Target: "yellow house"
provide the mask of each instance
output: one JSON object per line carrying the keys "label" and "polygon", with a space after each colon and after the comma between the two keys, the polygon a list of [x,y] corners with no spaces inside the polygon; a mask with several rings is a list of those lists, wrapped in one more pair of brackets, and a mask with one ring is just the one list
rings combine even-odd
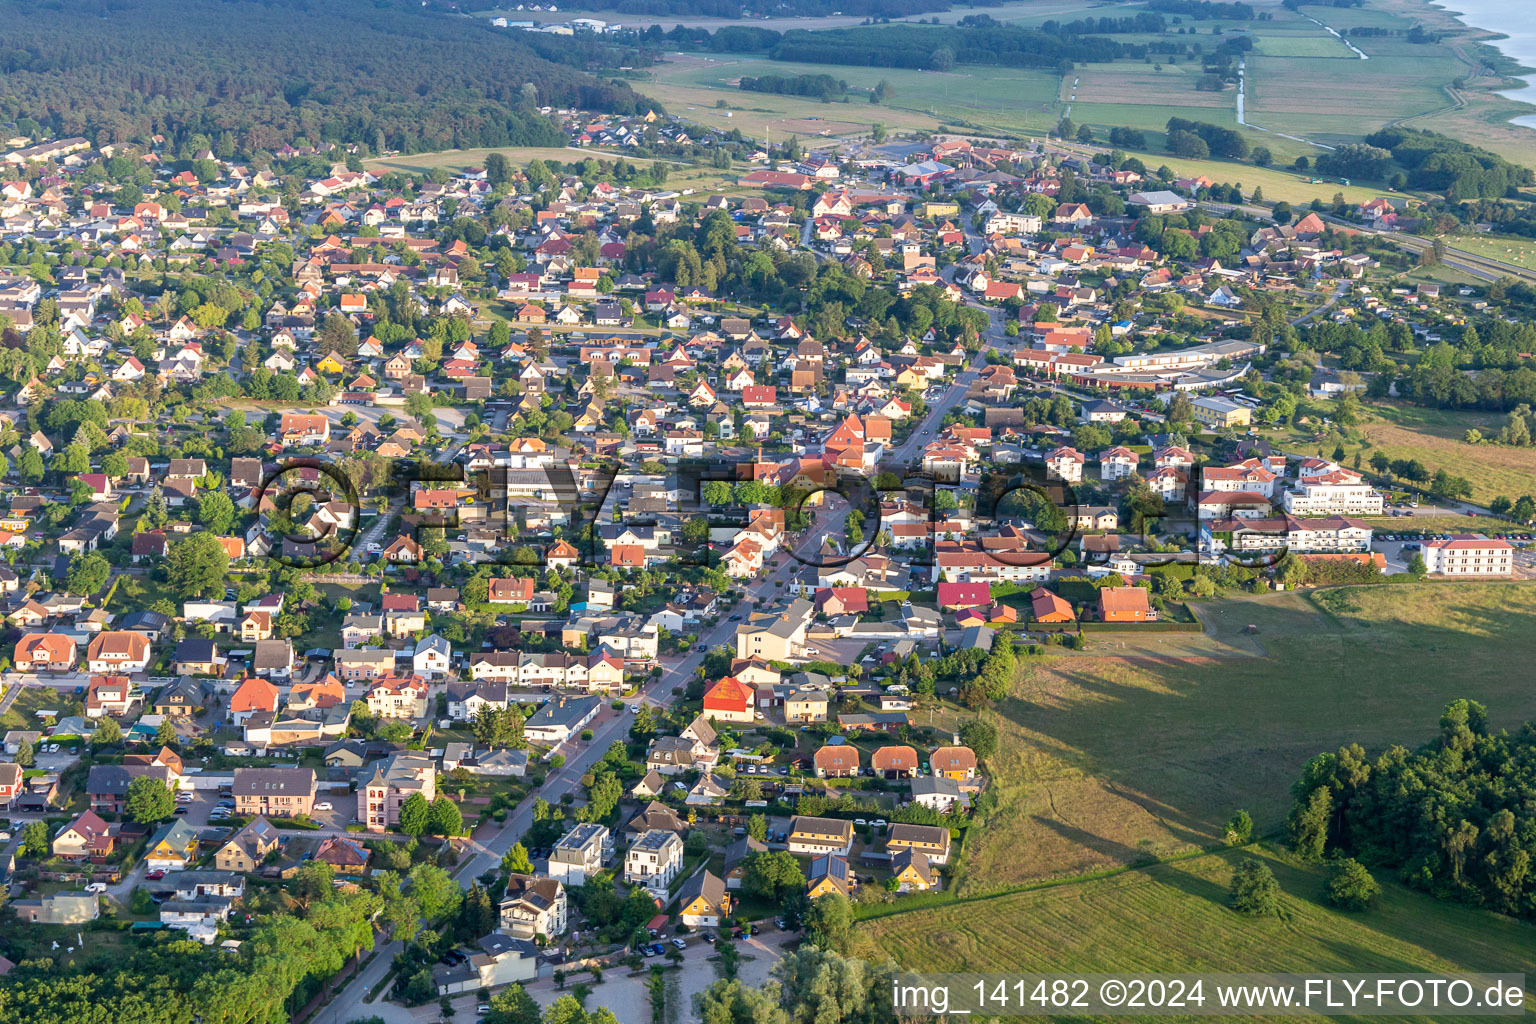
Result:
{"label": "yellow house", "polygon": [[220,870],[252,873],[279,844],[279,833],[264,817],[258,816],[232,836],[215,854],[215,865]]}
{"label": "yellow house", "polygon": [[890,835],[886,845],[887,851],[894,857],[901,852],[908,850],[926,855],[928,861],[935,864],[946,864],[950,851],[950,834],[948,828],[895,823],[891,828]]}
{"label": "yellow house", "polygon": [[836,893],[847,897],[852,887],[852,876],[845,857],[837,854],[828,854],[815,858],[810,864],[807,882],[807,898],[813,900],[821,896]]}
{"label": "yellow house", "polygon": [[1194,399],[1191,404],[1193,417],[1199,423],[1219,429],[1251,425],[1251,410],[1247,407],[1223,398],[1202,396]]}
{"label": "yellow house", "polygon": [[911,849],[905,849],[894,857],[892,862],[893,872],[900,891],[905,892],[930,890],[936,883],[936,877],[925,854]]}
{"label": "yellow house", "polygon": [[921,389],[926,386],[927,377],[911,367],[906,367],[896,377],[896,385],[902,388]]}
{"label": "yellow house", "polygon": [[163,826],[152,836],[146,849],[144,863],[151,869],[180,870],[196,858],[198,846],[197,828],[178,818],[174,823]]}
{"label": "yellow house", "polygon": [[826,692],[818,689],[806,688],[794,692],[785,699],[784,712],[786,722],[818,723],[827,721],[829,701]]}
{"label": "yellow house", "polygon": [[683,886],[679,895],[680,921],[690,927],[717,927],[722,919],[730,915],[731,899],[723,880],[706,869],[690,878]]}
{"label": "yellow house", "polygon": [[342,373],[345,369],[345,365],[338,356],[333,353],[329,353],[315,364],[317,371],[325,373],[336,374]]}
{"label": "yellow house", "polygon": [[836,853],[846,857],[851,850],[853,838],[853,823],[848,820],[800,815],[792,818],[787,847],[791,854],[807,854],[817,856],[830,853]]}
{"label": "yellow house", "polygon": [[951,217],[960,215],[960,208],[958,203],[946,201],[931,201],[923,203],[923,217],[928,218]]}
{"label": "yellow house", "polygon": [[594,657],[589,663],[587,683],[589,692],[607,691],[616,693],[623,690],[624,682],[624,672],[623,661],[611,655],[605,655],[601,657]]}

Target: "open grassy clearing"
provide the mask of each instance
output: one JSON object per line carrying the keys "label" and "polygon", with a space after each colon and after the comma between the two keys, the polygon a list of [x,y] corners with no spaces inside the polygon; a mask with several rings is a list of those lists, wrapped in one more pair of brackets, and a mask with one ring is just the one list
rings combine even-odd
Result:
{"label": "open grassy clearing", "polygon": [[1472,234],[1457,237],[1449,243],[1455,248],[1472,254],[1518,265],[1527,268],[1536,269],[1536,240],[1512,236],[1486,235]]}
{"label": "open grassy clearing", "polygon": [[[1536,962],[1536,928],[1481,910],[1443,903],[1382,878],[1384,892],[1372,910],[1350,914],[1329,908],[1319,900],[1327,876],[1320,866],[1297,864],[1271,850],[1257,847],[1242,851],[1226,851],[1111,877],[880,918],[858,925],[855,937],[862,949],[891,956],[902,965],[929,971],[1036,972],[1413,972],[1529,971]],[[1257,855],[1270,865],[1281,887],[1283,918],[1255,919],[1241,916],[1225,906],[1233,869],[1243,858]]]}
{"label": "open grassy clearing", "polygon": [[1536,693],[1507,667],[1536,657],[1536,589],[1515,584],[1398,584],[1347,591],[1354,609],[1326,613],[1306,594],[1240,595],[1198,606],[1211,634],[1205,654],[1177,646],[1121,657],[1111,635],[1084,655],[1028,661],[1012,691],[989,715],[1000,731],[1000,754],[991,762],[999,809],[969,842],[964,893],[1105,869],[1178,854],[1218,842],[1225,820],[1239,807],[1250,809],[1261,831],[1277,827],[1289,809],[1289,786],[1307,757],[1355,740],[1374,750],[1398,742],[1414,745],[1431,735],[1444,703],[1463,696],[1485,701],[1496,727],[1513,727],[1536,715]]}
{"label": "open grassy clearing", "polygon": [[[1357,452],[1365,463],[1378,449],[1391,458],[1417,458],[1432,471],[1441,467],[1472,482],[1474,502],[1484,503],[1501,494],[1512,497],[1536,491],[1536,449],[1507,447],[1491,444],[1466,445],[1462,440],[1467,430],[1476,429],[1486,436],[1495,435],[1506,419],[1502,414],[1470,410],[1441,410],[1405,405],[1375,403],[1365,407],[1366,419],[1358,429],[1369,444],[1345,440],[1346,463],[1352,464]],[[1288,450],[1332,452],[1334,441],[1315,442],[1310,427],[1266,430],[1265,435]]]}
{"label": "open grassy clearing", "polygon": [[1068,77],[1077,77],[1076,99],[1084,103],[1096,103],[1228,108],[1235,105],[1235,91],[1230,88],[1222,92],[1202,92],[1195,89],[1202,74],[1198,64],[1162,65],[1160,70],[1145,64],[1125,63],[1104,65],[1087,65]]}
{"label": "open grassy clearing", "polygon": [[1313,34],[1285,34],[1266,32],[1258,37],[1256,52],[1267,56],[1282,57],[1308,57],[1359,60],[1358,56],[1348,49],[1340,39],[1317,28]]}
{"label": "open grassy clearing", "polygon": [[1165,164],[1182,176],[1203,175],[1221,183],[1242,183],[1246,195],[1256,186],[1262,188],[1266,200],[1284,199],[1294,204],[1309,203],[1315,198],[1329,203],[1336,193],[1343,193],[1347,202],[1357,203],[1385,194],[1382,190],[1356,185],[1345,186],[1334,180],[1324,180],[1315,184],[1308,182],[1308,176],[1277,167],[1260,168],[1250,163],[1216,160],[1195,160],[1177,157],[1164,153],[1134,152],[1151,170]]}
{"label": "open grassy clearing", "polygon": [[[944,73],[905,69],[828,66],[772,61],[758,55],[732,55],[715,58],[679,54],[644,77],[635,77],[636,87],[661,100],[681,116],[722,127],[736,127],[754,135],[770,129],[776,135],[793,132],[812,139],[825,130],[834,135],[863,134],[877,120],[893,130],[930,129],[943,122],[965,121],[1010,134],[1044,130],[1055,124],[1060,110],[1055,98],[1060,76],[1039,70],[973,66]],[[854,92],[849,103],[824,103],[816,99],[741,91],[740,78],[766,74],[790,76],[828,74],[847,83]],[[895,89],[892,99],[884,105],[867,104],[864,94],[884,79]]]}
{"label": "open grassy clearing", "polygon": [[1495,433],[1505,418],[1493,413],[1426,409],[1410,406],[1371,406],[1372,419],[1361,428],[1376,449],[1393,458],[1417,458],[1432,470],[1442,468],[1455,475],[1465,476],[1472,484],[1474,501],[1485,502],[1499,495],[1514,496],[1536,492],[1536,449],[1487,444],[1467,445],[1462,439],[1467,429],[1477,429],[1485,434]]}
{"label": "open grassy clearing", "polygon": [[1464,68],[1446,51],[1426,47],[1426,52],[1413,62],[1342,60],[1327,58],[1254,56],[1247,61],[1249,119],[1268,128],[1270,124],[1262,115],[1284,114],[1353,113],[1358,119],[1357,135],[1367,134],[1388,121],[1441,107],[1447,102],[1438,85],[1458,75]]}

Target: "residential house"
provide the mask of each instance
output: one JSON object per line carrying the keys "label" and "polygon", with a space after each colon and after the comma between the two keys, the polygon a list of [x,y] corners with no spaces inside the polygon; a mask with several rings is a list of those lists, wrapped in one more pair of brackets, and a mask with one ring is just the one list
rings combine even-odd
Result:
{"label": "residential house", "polygon": [[655,889],[665,889],[682,868],[683,842],[675,832],[653,829],[642,834],[631,846],[626,854],[624,873],[624,880],[628,883]]}
{"label": "residential house", "polygon": [[237,813],[243,816],[256,815],[291,818],[311,815],[314,807],[317,785],[314,769],[307,767],[276,767],[272,768],[237,768],[234,773],[233,792]]}
{"label": "residential house", "polygon": [[787,847],[790,853],[817,856],[829,853],[837,853],[846,857],[851,851],[853,839],[853,823],[849,820],[797,815],[792,818]]}

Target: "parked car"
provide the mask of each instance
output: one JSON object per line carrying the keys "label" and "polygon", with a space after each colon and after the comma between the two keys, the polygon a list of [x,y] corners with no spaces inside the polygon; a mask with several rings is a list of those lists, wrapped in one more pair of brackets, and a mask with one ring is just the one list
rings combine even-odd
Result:
{"label": "parked car", "polygon": [[681,938],[674,938],[671,943],[677,948],[681,950],[686,948],[686,942]]}
{"label": "parked car", "polygon": [[105,893],[107,889],[106,883],[102,882],[94,882],[86,885],[84,891],[88,893]]}
{"label": "parked car", "polygon": [[150,881],[163,879],[166,875],[166,871],[162,869],[156,869],[146,873],[145,878]]}
{"label": "parked car", "polygon": [[315,804],[314,809],[320,811],[331,811],[335,809],[331,801],[323,801]]}

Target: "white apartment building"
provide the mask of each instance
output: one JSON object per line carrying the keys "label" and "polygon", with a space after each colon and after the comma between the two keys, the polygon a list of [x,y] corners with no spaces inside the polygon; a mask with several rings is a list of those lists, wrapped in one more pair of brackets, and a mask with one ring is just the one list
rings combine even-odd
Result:
{"label": "white apartment building", "polygon": [[1385,509],[1383,496],[1363,480],[1361,475],[1345,469],[1337,469],[1326,474],[1300,477],[1296,487],[1283,493],[1282,500],[1285,511],[1294,516],[1367,515],[1381,515]]}
{"label": "white apartment building", "polygon": [[1454,536],[1450,539],[1426,541],[1421,550],[1427,571],[1432,574],[1461,577],[1478,576],[1507,576],[1512,574],[1514,547],[1504,540],[1492,539],[1480,534]]}
{"label": "white apartment building", "polygon": [[612,849],[613,841],[609,828],[595,823],[580,823],[560,838],[556,843],[548,859],[548,876],[561,880],[568,886],[582,885],[585,880],[601,871],[606,856]]}
{"label": "white apartment building", "polygon": [[624,879],[627,883],[643,885],[648,888],[665,888],[677,875],[682,865],[683,843],[676,833],[659,829],[651,829],[640,836],[626,853]]}
{"label": "white apartment building", "polygon": [[1071,483],[1082,482],[1085,456],[1071,447],[1062,447],[1048,454],[1045,459],[1045,466],[1048,477]]}

